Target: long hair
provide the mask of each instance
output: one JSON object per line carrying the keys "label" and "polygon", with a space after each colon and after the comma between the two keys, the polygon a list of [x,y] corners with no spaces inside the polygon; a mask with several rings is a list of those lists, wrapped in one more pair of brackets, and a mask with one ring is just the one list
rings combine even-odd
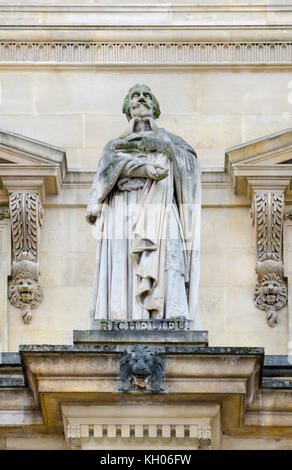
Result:
{"label": "long hair", "polygon": [[130,88],[130,89],[124,100],[123,105],[122,111],[126,116],[129,122],[131,120],[130,107],[130,101],[131,95],[136,88],[143,88],[150,92],[152,97],[153,107],[153,115],[154,119],[158,119],[160,115],[160,106],[158,101],[154,95],[153,94],[151,90],[148,86],[141,84],[137,84]]}

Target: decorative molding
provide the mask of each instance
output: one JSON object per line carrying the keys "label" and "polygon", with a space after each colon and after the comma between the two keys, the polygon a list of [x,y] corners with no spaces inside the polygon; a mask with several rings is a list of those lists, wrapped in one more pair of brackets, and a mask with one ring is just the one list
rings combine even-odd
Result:
{"label": "decorative molding", "polygon": [[0,65],[42,65],[47,66],[52,65],[105,66],[195,66],[218,65],[222,66],[239,65],[292,65],[292,42],[241,42],[127,42],[120,42],[60,41],[48,42],[2,41],[0,45]]}
{"label": "decorative molding", "polygon": [[[163,424],[164,419],[162,417],[161,424],[153,423],[144,423],[142,419],[137,424],[119,423],[88,424],[86,423],[78,424],[68,424],[65,430],[66,439],[72,448],[77,448],[82,447],[81,439],[85,440],[91,436],[95,448],[108,444],[115,445],[115,443],[131,443],[132,446],[136,444],[136,446],[150,444],[154,448],[162,444],[168,448],[177,445],[193,446],[201,450],[209,449],[211,445],[211,426],[208,424],[186,423],[188,424]],[[82,427],[82,436],[81,433],[81,425]]]}
{"label": "decorative molding", "polygon": [[37,307],[43,301],[43,290],[39,283],[39,250],[40,228],[42,224],[43,210],[38,194],[27,192],[14,192],[9,195],[10,216],[11,220],[12,240],[13,247],[12,252],[13,256],[12,269],[12,279],[9,283],[9,289],[8,294],[11,304],[22,310],[22,315],[24,323],[30,323],[32,318],[31,310]]}
{"label": "decorative molding", "polygon": [[283,254],[282,256],[283,245],[282,241],[283,235],[284,205],[284,191],[267,191],[254,194],[253,209],[252,213],[256,229],[257,263],[256,269],[258,280],[254,293],[254,299],[256,307],[266,311],[266,319],[269,326],[274,327],[278,322],[278,316],[277,311],[283,308],[287,303],[287,288],[283,279]]}
{"label": "decorative molding", "polygon": [[255,212],[257,227],[257,251],[258,261],[262,262],[266,260],[272,260],[280,262],[282,261],[282,229],[283,219],[284,197],[283,192],[266,192],[255,194],[254,198],[255,204]]}
{"label": "decorative molding", "polygon": [[199,449],[202,450],[209,449],[211,445],[211,426],[208,424],[199,424],[198,427],[198,433]]}
{"label": "decorative molding", "polygon": [[284,215],[284,219],[286,220],[290,220],[291,222],[292,218],[292,210],[291,208],[287,208],[285,211]]}
{"label": "decorative molding", "polygon": [[80,439],[80,425],[78,424],[73,424],[69,423],[67,427],[67,437],[70,441],[73,439]]}
{"label": "decorative molding", "polygon": [[10,217],[10,213],[8,208],[2,208],[4,209],[0,209],[0,220],[7,219],[11,218]]}
{"label": "decorative molding", "polygon": [[215,432],[220,425],[220,408],[216,405],[187,405],[146,404],[142,405],[132,403],[127,405],[122,403],[117,412],[116,406],[108,405],[82,405],[74,404],[61,406],[66,440],[71,448],[94,449],[103,449],[108,448],[115,449],[122,448],[137,449],[149,446],[154,449],[170,449],[177,448],[200,449],[217,448]]}

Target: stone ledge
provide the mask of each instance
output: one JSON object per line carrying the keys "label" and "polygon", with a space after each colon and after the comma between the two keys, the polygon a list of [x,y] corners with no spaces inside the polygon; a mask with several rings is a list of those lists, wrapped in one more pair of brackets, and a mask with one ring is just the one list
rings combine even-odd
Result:
{"label": "stone ledge", "polygon": [[112,330],[108,331],[98,330],[73,330],[73,344],[93,344],[109,343],[112,344],[131,344],[144,342],[148,344],[154,344],[165,345],[169,344],[196,345],[197,347],[208,346],[208,331],[174,331],[166,330],[168,331],[160,330],[155,331],[143,330],[132,330]]}
{"label": "stone ledge", "polygon": [[[117,353],[124,352],[125,348],[125,345],[111,344],[76,344],[72,346],[70,345],[20,345],[19,348],[20,357],[23,358],[23,354],[28,353],[58,353],[56,354],[65,353],[91,353],[93,354],[98,352],[107,353]],[[264,354],[264,348],[258,347],[204,347],[182,346],[168,346],[164,346],[166,353],[201,355],[208,355],[213,356],[228,355],[260,356],[263,361]]]}
{"label": "stone ledge", "polygon": [[266,355],[265,358],[264,363],[264,367],[284,367],[291,368],[291,372],[292,370],[292,360],[289,363],[289,357],[292,357],[287,355]]}
{"label": "stone ledge", "polygon": [[10,367],[17,367],[21,366],[21,363],[19,353],[5,352],[4,353],[0,353],[0,368],[9,366]]}
{"label": "stone ledge", "polygon": [[291,390],[292,388],[292,380],[280,380],[269,378],[271,379],[265,379],[265,377],[262,381],[262,388],[282,389],[287,389]]}
{"label": "stone ledge", "polygon": [[7,378],[9,377],[1,378],[0,376],[0,388],[17,388],[21,387],[21,388],[25,387],[25,383],[23,378]]}

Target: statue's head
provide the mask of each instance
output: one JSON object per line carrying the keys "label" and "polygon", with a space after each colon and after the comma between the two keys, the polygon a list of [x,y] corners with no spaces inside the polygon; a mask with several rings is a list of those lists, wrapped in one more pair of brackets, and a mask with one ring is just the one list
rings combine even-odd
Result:
{"label": "statue's head", "polygon": [[124,101],[122,111],[126,116],[129,122],[133,117],[142,117],[140,118],[150,117],[156,119],[158,119],[160,115],[160,107],[158,102],[156,98],[153,94],[151,90],[148,86],[140,84],[135,84],[129,91]]}

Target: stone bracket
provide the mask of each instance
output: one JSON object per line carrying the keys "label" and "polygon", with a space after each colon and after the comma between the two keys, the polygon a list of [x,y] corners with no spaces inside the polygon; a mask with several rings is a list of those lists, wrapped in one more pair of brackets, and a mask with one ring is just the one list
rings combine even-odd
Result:
{"label": "stone bracket", "polygon": [[11,303],[13,305],[21,310],[24,323],[29,324],[32,318],[31,310],[37,307],[43,301],[43,291],[39,281],[40,270],[39,265],[39,251],[40,229],[43,217],[43,210],[38,193],[18,191],[10,193],[9,198],[9,209],[11,222],[12,240],[12,278],[9,284],[8,296]]}
{"label": "stone bracket", "polygon": [[254,293],[254,299],[256,307],[266,311],[266,320],[269,326],[274,327],[278,322],[278,310],[282,309],[287,303],[288,294],[286,285],[283,275],[283,241],[284,199],[284,191],[261,191],[255,192],[253,200],[252,215],[255,227],[256,235],[257,257],[257,262],[256,269],[258,280]]}

